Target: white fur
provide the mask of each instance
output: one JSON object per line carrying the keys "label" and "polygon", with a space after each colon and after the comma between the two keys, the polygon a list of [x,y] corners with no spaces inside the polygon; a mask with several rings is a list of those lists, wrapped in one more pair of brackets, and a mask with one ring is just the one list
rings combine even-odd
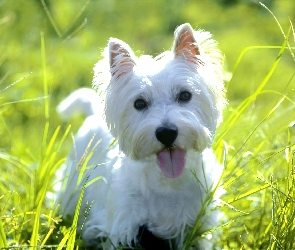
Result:
{"label": "white fur", "polygon": [[[215,157],[210,147],[217,126],[222,119],[222,111],[225,105],[220,54],[209,32],[197,31],[193,32],[189,24],[185,24],[176,29],[173,49],[155,58],[148,56],[136,57],[128,45],[117,39],[111,39],[104,59],[95,66],[94,86],[104,90],[106,124],[100,115],[94,114],[86,118],[75,139],[75,145],[68,160],[68,180],[65,191],[60,194],[61,214],[73,216],[80,191],[85,182],[100,176],[104,177],[86,187],[80,212],[79,229],[83,223],[87,203],[92,205],[82,230],[82,236],[86,244],[93,245],[99,237],[107,236],[114,246],[130,243],[137,240],[138,227],[145,224],[152,233],[165,239],[175,239],[177,249],[181,248],[187,232],[194,224],[203,206],[207,194],[211,192],[221,175],[222,167],[216,163]],[[158,166],[157,153],[163,149],[163,145],[156,139],[155,132],[157,127],[172,124],[178,128],[178,135],[173,145],[185,152],[186,163],[183,172],[178,178],[172,179],[165,177]],[[215,205],[213,200],[202,219],[200,234],[216,225],[217,212],[208,212]],[[83,180],[76,184],[83,164],[78,164],[86,149],[94,152],[83,175]],[[176,98],[183,89],[193,94],[189,103],[179,103]],[[141,112],[133,107],[135,100],[141,98],[147,101],[149,107]],[[62,103],[75,104],[79,98],[85,99],[85,92],[78,90],[74,99],[67,99]],[[90,104],[98,109],[99,101],[98,99],[88,98]],[[118,147],[114,145],[109,152],[107,150],[115,137],[118,141]],[[206,247],[206,239],[200,241],[199,246]],[[186,40],[191,38],[195,41],[187,46]]]}
{"label": "white fur", "polygon": [[92,90],[87,88],[82,88],[76,91],[75,91],[59,104],[57,108],[57,112],[61,115],[62,118],[66,120],[70,118],[72,116],[79,113],[79,112],[84,114],[87,116],[91,116],[95,114],[99,115],[103,115],[102,114],[101,104],[98,98],[96,93]]}

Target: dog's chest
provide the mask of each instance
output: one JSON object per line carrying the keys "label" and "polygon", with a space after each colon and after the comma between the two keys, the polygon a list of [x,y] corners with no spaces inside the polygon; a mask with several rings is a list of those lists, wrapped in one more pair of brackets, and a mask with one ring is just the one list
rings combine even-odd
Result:
{"label": "dog's chest", "polygon": [[181,194],[178,192],[172,192],[166,195],[155,195],[146,200],[145,203],[148,210],[146,223],[151,231],[161,236],[166,233],[171,235],[172,234],[179,231],[180,227],[184,227],[187,225],[192,225],[195,220],[200,209],[198,206],[198,201],[197,197],[191,193],[187,194]]}
{"label": "dog's chest", "polygon": [[144,174],[140,175],[137,171],[133,171],[132,175],[129,171],[129,175],[126,170],[117,174],[121,176],[114,181],[112,199],[115,199],[116,207],[120,207],[121,214],[122,213],[129,216],[131,221],[136,220],[136,223],[142,225],[147,225],[151,231],[161,236],[170,235],[178,231],[182,227],[193,224],[201,208],[202,199],[206,195],[201,192],[201,188],[195,179],[188,178],[187,182],[179,182],[173,186],[172,184],[166,183],[161,183],[161,179],[153,179],[147,178]]}

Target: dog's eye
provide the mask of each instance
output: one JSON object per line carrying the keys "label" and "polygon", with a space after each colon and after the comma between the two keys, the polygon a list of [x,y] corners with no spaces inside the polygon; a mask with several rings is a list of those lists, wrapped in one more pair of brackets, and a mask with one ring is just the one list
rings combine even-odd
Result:
{"label": "dog's eye", "polygon": [[191,98],[192,94],[191,93],[187,91],[184,91],[180,93],[178,97],[178,101],[181,102],[189,102]]}
{"label": "dog's eye", "polygon": [[148,105],[146,101],[143,99],[137,99],[134,103],[134,107],[135,109],[140,111],[146,109]]}

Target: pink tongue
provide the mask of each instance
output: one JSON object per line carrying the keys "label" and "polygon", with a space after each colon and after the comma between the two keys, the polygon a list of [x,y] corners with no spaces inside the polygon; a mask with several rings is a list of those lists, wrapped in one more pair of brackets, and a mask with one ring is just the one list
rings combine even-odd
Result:
{"label": "pink tongue", "polygon": [[158,154],[158,160],[159,166],[162,171],[165,175],[166,177],[171,178],[176,178],[180,176],[181,175],[184,168],[185,162],[185,152],[179,149],[165,149]]}

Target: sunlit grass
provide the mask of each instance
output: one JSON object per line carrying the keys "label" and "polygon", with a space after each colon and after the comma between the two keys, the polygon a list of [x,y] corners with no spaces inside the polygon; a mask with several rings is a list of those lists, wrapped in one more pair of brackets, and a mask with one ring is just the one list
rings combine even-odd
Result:
{"label": "sunlit grass", "polygon": [[[214,148],[221,161],[225,164],[224,176],[221,183],[228,193],[223,197],[223,210],[228,220],[224,226],[221,225],[223,232],[220,244],[226,249],[294,249],[294,220],[295,214],[294,206],[295,198],[293,189],[294,183],[294,128],[289,126],[291,117],[283,117],[287,114],[281,110],[295,110],[295,104],[284,94],[272,93],[278,101],[271,107],[266,104],[264,117],[248,117],[248,109],[263,92],[263,88],[268,80],[262,82],[255,92],[236,107],[232,107],[217,135]],[[70,227],[59,228],[60,218],[56,217],[54,209],[44,207],[47,192],[52,189],[55,173],[65,159],[59,155],[59,151],[70,130],[70,126],[62,135],[59,126],[51,136],[48,132],[49,120],[44,126],[44,135],[40,159],[36,167],[31,167],[14,156],[1,151],[0,158],[7,162],[3,165],[15,167],[14,172],[3,171],[11,176],[4,177],[8,179],[14,178],[13,183],[18,183],[17,186],[6,187],[3,182],[0,186],[2,191],[7,190],[0,196],[1,208],[0,239],[0,247],[15,246],[19,245],[33,249],[37,246],[45,246],[51,241],[60,249],[65,246],[69,249],[74,249],[76,237],[75,229],[77,225],[77,213]],[[235,140],[236,126],[240,126],[242,122],[248,123],[248,135],[241,141]],[[196,242],[199,237],[194,229],[187,239],[186,246]],[[271,131],[273,121],[282,128],[274,139],[275,132]],[[52,238],[55,229],[60,230],[61,240],[56,242]],[[273,72],[278,65],[277,60],[269,72]],[[284,42],[279,53],[283,53],[286,44]],[[18,193],[18,185],[23,191],[24,195]],[[227,144],[228,139],[233,145]],[[208,196],[208,200],[213,198]]]}
{"label": "sunlit grass", "polygon": [[[267,73],[252,92],[238,103],[230,101],[224,116],[224,121],[218,130],[213,147],[220,162],[225,168],[220,184],[226,191],[219,208],[224,212],[226,221],[213,230],[223,230],[218,243],[225,249],[294,249],[295,227],[295,206],[294,181],[295,139],[294,92],[290,86],[294,86],[294,75],[286,77],[276,84],[271,82],[277,71],[284,69],[282,58],[288,55],[294,66],[294,56],[295,36],[292,21],[287,33],[279,26],[281,33],[281,44],[274,46],[253,46],[244,48],[230,72],[234,74],[226,84],[228,90],[234,93],[241,75],[236,72],[243,67],[243,61],[249,52],[267,51],[271,53],[276,52],[276,58],[271,62]],[[49,246],[53,249],[77,249],[81,242],[75,230],[77,226],[78,215],[83,189],[72,221],[65,225],[54,206],[54,200],[48,199],[47,194],[55,192],[56,174],[65,160],[71,140],[69,135],[74,130],[69,126],[57,121],[54,112],[56,101],[52,96],[51,84],[64,75],[47,67],[53,64],[51,53],[46,50],[48,36],[41,33],[39,37],[40,48],[37,56],[32,54],[32,58],[37,57],[35,65],[39,73],[15,72],[6,72],[0,79],[0,130],[3,141],[10,137],[14,150],[0,149],[0,248],[14,247],[21,249],[32,249]],[[43,0],[40,3],[54,28],[54,32],[65,41],[75,36],[87,23],[79,19],[91,1],[85,1],[75,16],[75,23],[63,32],[56,22]],[[9,120],[15,119],[14,115],[22,112],[23,104],[27,110],[33,110],[19,119],[24,119],[23,127],[19,128],[25,136],[19,138],[7,124]],[[184,249],[188,249],[203,236],[196,233],[200,223],[199,218],[186,239]],[[31,94],[21,95],[27,88],[31,88],[31,81],[38,90],[33,89]],[[81,62],[80,54],[71,50],[72,59]],[[74,75],[69,66],[65,66],[63,74]],[[206,206],[213,197],[209,194],[204,203],[204,213]],[[247,79],[250,74],[247,69],[242,69]],[[0,56],[0,69],[5,58]],[[276,90],[277,84],[283,87],[281,91]],[[256,67],[264,63],[262,57]],[[33,115],[37,111],[38,121]],[[35,122],[25,122],[30,118]],[[87,160],[81,168],[86,167]],[[52,38],[52,44],[57,42]]]}

